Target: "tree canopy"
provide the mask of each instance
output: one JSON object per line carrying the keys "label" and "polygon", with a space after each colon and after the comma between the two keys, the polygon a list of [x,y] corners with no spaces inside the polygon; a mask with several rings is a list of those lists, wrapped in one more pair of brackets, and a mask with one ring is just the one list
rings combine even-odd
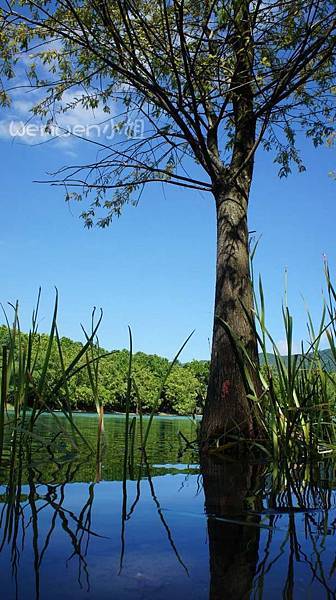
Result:
{"label": "tree canopy", "polygon": [[[82,212],[86,224],[108,225],[114,213],[119,215],[124,202],[137,202],[145,183],[158,181],[211,192],[219,177],[235,181],[244,166],[233,153],[234,142],[237,137],[237,120],[252,119],[257,136],[244,159],[246,164],[260,143],[273,153],[281,175],[288,175],[293,161],[301,171],[305,168],[296,145],[296,131],[304,129],[315,145],[321,144],[332,132],[335,109],[334,96],[334,60],[336,16],[335,2],[328,0],[253,0],[177,0],[152,2],[145,0],[64,0],[56,2],[45,0],[5,2],[0,13],[1,27],[0,37],[2,86],[1,97],[3,105],[10,102],[10,78],[26,76],[26,85],[37,89],[36,101],[32,103],[32,113],[42,117],[48,130],[56,120],[58,115],[79,105],[89,109],[102,105],[108,120],[113,114],[116,135],[113,142],[96,141],[99,159],[88,164],[77,164],[59,171],[54,181],[67,184],[68,198],[80,198],[94,190],[96,194],[90,206]],[[189,176],[190,158],[202,167],[199,178]],[[143,122],[143,135],[137,140],[132,129],[138,118]],[[73,93],[70,101],[66,94],[70,89]]]}

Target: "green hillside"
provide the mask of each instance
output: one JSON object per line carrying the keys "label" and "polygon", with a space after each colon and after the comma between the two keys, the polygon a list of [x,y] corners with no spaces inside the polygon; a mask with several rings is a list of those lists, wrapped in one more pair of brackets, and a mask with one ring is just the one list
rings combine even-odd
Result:
{"label": "green hillside", "polygon": [[[336,365],[332,353],[329,349],[320,350],[319,354],[325,368],[329,372],[336,372]],[[272,353],[268,353],[267,356],[268,363],[273,366],[276,364],[275,357]],[[262,354],[260,354],[260,359],[262,365],[265,362]],[[288,356],[281,357],[286,361]]]}

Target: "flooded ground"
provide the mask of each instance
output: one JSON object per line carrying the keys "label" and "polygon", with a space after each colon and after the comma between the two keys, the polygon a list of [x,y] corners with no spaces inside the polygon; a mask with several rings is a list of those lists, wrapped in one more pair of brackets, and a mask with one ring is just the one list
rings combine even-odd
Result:
{"label": "flooded ground", "polygon": [[[200,466],[197,455],[191,449],[183,451],[184,442],[178,431],[188,440],[196,438],[195,424],[187,418],[158,417],[154,421],[148,443],[148,461],[140,465],[136,436],[134,457],[127,466],[127,480],[123,479],[124,417],[108,415],[105,420],[106,448],[101,464],[97,464],[95,453],[85,450],[79,457],[61,440],[57,445],[57,453],[38,452],[39,438],[46,439],[56,428],[54,417],[41,417],[34,453],[30,461],[9,463],[1,469],[0,506],[0,557],[1,597],[5,600],[107,599],[120,600],[220,599],[335,598],[336,580],[336,549],[335,468],[331,462],[325,461],[312,467],[284,466],[280,469],[271,465],[209,460]],[[76,422],[86,440],[95,445],[97,422],[96,416],[78,415]]]}

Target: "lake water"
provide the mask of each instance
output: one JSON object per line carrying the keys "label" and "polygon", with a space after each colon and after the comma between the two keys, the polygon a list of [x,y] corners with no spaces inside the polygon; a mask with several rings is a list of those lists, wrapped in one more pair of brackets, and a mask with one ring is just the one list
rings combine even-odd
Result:
{"label": "lake water", "polygon": [[[189,441],[195,438],[195,424],[187,418],[156,417],[148,441],[148,461],[139,468],[140,454],[136,450],[127,470],[127,481],[123,480],[124,416],[105,417],[106,446],[102,462],[97,464],[95,453],[86,451],[79,457],[60,438],[55,456],[38,451],[40,437],[45,439],[57,430],[53,417],[41,416],[35,441],[36,450],[29,464],[8,465],[1,470],[0,505],[0,598],[6,600],[106,600],[168,600],[302,598],[309,599],[336,598],[336,548],[335,467],[327,461],[310,468],[284,467],[280,470],[268,465],[209,460],[200,468],[197,455],[190,449],[184,452],[180,431]],[[84,437],[95,446],[97,423],[96,416],[78,415],[75,420]]]}

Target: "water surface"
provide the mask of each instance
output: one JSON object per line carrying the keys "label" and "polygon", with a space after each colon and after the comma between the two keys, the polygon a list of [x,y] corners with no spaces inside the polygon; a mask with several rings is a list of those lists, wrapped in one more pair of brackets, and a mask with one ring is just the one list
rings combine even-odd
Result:
{"label": "water surface", "polygon": [[[335,527],[336,523],[334,466],[326,461],[313,467],[286,467],[279,471],[268,465],[208,460],[199,467],[197,455],[190,448],[186,450],[179,431],[189,440],[196,438],[195,424],[187,418],[156,417],[148,440],[147,461],[141,465],[136,437],[134,457],[127,466],[127,481],[123,481],[124,416],[106,416],[106,448],[101,463],[97,462],[95,452],[85,451],[78,457],[68,444],[58,438],[55,456],[38,451],[39,439],[35,440],[36,451],[29,463],[8,465],[1,470],[0,503],[0,557],[1,597],[6,600],[107,599],[124,600],[143,599],[148,600],[272,598],[334,598],[336,585]],[[95,446],[97,420],[95,416],[77,415],[76,422],[86,440]],[[51,438],[58,426],[52,417],[42,416],[37,430],[42,439]]]}

